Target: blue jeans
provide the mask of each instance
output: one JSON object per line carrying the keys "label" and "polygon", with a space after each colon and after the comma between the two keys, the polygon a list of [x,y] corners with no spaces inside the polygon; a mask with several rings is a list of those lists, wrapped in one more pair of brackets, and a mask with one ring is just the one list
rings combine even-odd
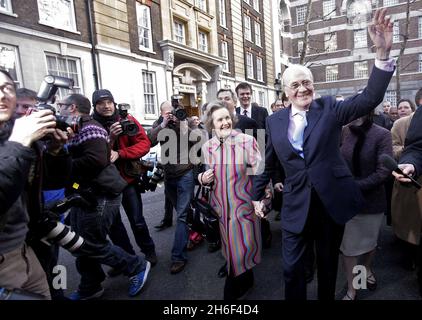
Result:
{"label": "blue jeans", "polygon": [[[123,192],[122,204],[131,226],[136,242],[143,253],[147,255],[155,253],[155,246],[150,234],[145,220],[143,215],[142,198],[135,185],[128,185]],[[133,249],[128,240],[127,232],[122,223],[121,224],[121,219],[118,219],[116,225],[114,223],[110,231],[110,238],[114,244],[119,246],[133,255]]]}
{"label": "blue jeans", "polygon": [[188,244],[189,230],[186,222],[187,214],[190,202],[193,196],[194,188],[193,170],[189,170],[186,174],[180,177],[166,180],[165,183],[165,191],[166,195],[170,200],[176,210],[177,216],[177,222],[175,236],[172,251],[172,261],[186,261],[187,259],[186,250],[187,242]]}
{"label": "blue jeans", "polygon": [[96,208],[72,208],[70,215],[71,225],[75,232],[91,243],[93,252],[88,255],[84,255],[76,257],[76,267],[81,276],[81,281],[79,287],[79,291],[88,291],[97,289],[105,278],[105,275],[100,264],[105,264],[121,271],[127,276],[133,276],[145,269],[147,263],[141,257],[129,254],[119,247],[111,244],[107,237],[111,226],[116,218],[121,213],[119,212],[122,196],[111,198],[102,196],[96,196],[97,204]]}

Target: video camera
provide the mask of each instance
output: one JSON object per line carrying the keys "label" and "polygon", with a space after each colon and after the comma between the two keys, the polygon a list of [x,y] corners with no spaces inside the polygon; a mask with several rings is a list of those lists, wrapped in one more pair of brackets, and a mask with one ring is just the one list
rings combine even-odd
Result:
{"label": "video camera", "polygon": [[[180,101],[182,98],[182,96],[180,95],[173,95],[171,98],[171,102],[173,109],[171,113],[173,115],[180,121],[184,121],[187,117],[188,116],[186,111]],[[169,121],[169,125],[172,126],[174,126],[174,121]]]}
{"label": "video camera", "polygon": [[117,105],[119,115],[121,119],[120,122],[123,131],[122,134],[124,135],[133,136],[135,135],[139,132],[139,128],[137,124],[133,121],[127,119],[128,113],[129,108],[130,110],[130,105],[126,103],[121,103]]}
{"label": "video camera", "polygon": [[64,131],[69,127],[77,134],[82,125],[82,121],[81,117],[77,116],[62,116],[56,114],[56,109],[47,102],[54,103],[56,91],[60,88],[73,89],[74,82],[73,79],[57,76],[50,75],[46,75],[43,80],[38,91],[37,98],[39,102],[36,107],[36,110],[52,110],[56,118],[56,128],[60,129]]}

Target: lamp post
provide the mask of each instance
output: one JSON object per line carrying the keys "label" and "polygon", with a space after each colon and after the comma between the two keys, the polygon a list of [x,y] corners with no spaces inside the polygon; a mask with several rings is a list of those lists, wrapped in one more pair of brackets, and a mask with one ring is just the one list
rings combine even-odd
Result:
{"label": "lamp post", "polygon": [[281,73],[278,73],[278,77],[276,78],[274,82],[274,86],[276,93],[276,98],[278,99],[280,98],[281,88]]}

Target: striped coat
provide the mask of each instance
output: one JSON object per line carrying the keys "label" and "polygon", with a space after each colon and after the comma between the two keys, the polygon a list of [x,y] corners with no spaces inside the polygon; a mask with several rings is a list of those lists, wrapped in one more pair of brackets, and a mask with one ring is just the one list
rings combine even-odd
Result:
{"label": "striped coat", "polygon": [[206,166],[214,170],[214,182],[209,202],[218,214],[220,219],[220,231],[222,243],[222,252],[228,262],[228,270],[237,276],[261,262],[261,244],[260,219],[255,215],[251,198],[252,184],[251,174],[256,170],[261,158],[256,141],[253,137],[233,130],[231,134],[222,145],[215,136],[202,146],[202,153]]}

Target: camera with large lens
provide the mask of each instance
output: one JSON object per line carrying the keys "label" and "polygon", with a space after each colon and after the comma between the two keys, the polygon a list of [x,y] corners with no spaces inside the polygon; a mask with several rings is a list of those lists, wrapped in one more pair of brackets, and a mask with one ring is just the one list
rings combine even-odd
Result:
{"label": "camera with large lens", "polygon": [[117,105],[119,115],[121,120],[120,119],[120,124],[122,128],[122,134],[125,135],[132,136],[136,135],[139,131],[139,127],[138,126],[135,122],[128,119],[127,120],[128,112],[129,108],[130,110],[130,105],[126,103],[121,103]]}
{"label": "camera with large lens", "polygon": [[[186,110],[185,110],[183,105],[180,102],[183,96],[179,95],[173,95],[171,98],[171,102],[173,109],[171,112],[172,115],[176,117],[179,121],[184,121],[187,117],[188,116]],[[175,122],[173,121],[169,121],[168,126],[171,128],[175,126]]]}
{"label": "camera with large lens", "polygon": [[83,238],[74,232],[66,225],[60,222],[60,215],[73,207],[92,207],[96,204],[94,200],[88,197],[84,197],[79,194],[74,194],[61,200],[53,202],[44,208],[44,212],[43,216],[38,223],[36,228],[38,236],[42,242],[46,243],[47,245],[58,244],[65,249],[72,253],[80,249],[85,242]]}
{"label": "camera with large lens", "polygon": [[149,190],[154,191],[156,190],[157,186],[157,184],[163,181],[164,179],[164,169],[161,163],[157,162],[157,163],[153,172],[149,180]]}
{"label": "camera with large lens", "polygon": [[58,76],[48,75],[45,76],[37,94],[37,98],[39,102],[36,107],[36,110],[51,110],[55,116],[56,120],[56,128],[66,131],[69,127],[76,133],[78,133],[82,125],[82,121],[81,117],[77,116],[62,116],[56,114],[56,109],[48,103],[54,103],[55,95],[59,87],[60,88],[73,89],[73,85],[74,83],[73,79]]}

